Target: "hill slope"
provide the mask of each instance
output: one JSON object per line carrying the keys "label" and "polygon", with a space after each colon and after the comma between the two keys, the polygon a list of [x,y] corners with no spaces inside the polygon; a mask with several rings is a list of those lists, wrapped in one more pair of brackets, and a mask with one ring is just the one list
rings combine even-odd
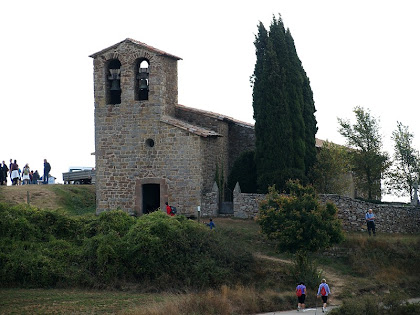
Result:
{"label": "hill slope", "polygon": [[0,202],[13,205],[28,203],[28,198],[30,205],[40,208],[52,210],[61,208],[73,214],[95,213],[95,185],[64,185],[56,184],[54,185],[32,185],[10,186],[0,186]]}

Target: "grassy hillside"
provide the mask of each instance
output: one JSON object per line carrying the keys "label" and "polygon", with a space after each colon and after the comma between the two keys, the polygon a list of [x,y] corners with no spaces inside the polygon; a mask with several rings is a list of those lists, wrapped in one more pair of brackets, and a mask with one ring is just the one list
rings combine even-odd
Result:
{"label": "grassy hillside", "polygon": [[[119,215],[98,217],[83,215],[94,213],[94,187],[63,185],[37,186],[0,187],[0,201],[10,204],[26,203],[26,195],[29,190],[31,205],[62,211],[36,210],[33,214],[23,206],[0,213],[1,240],[0,266],[15,258],[16,274],[26,277],[26,285],[4,285],[5,279],[10,279],[11,269],[0,278],[0,314],[64,313],[131,314],[251,314],[295,308],[294,290],[297,280],[296,271],[300,272],[303,266],[297,266],[292,255],[276,252],[274,243],[265,239],[255,221],[229,218],[214,218],[217,230],[210,231],[201,223],[156,216],[146,221]],[[384,305],[395,314],[417,314],[405,309],[403,313],[397,310],[402,299],[419,296],[416,286],[420,281],[420,235],[383,234],[379,232],[376,238],[370,238],[364,233],[347,233],[345,243],[327,251],[311,255],[308,262],[315,268],[315,276],[324,276],[331,287],[333,294],[329,300],[333,304],[342,304],[355,314],[385,314],[379,305]],[[131,244],[139,244],[144,252],[155,261],[148,269],[157,271],[149,274],[149,279],[134,279],[132,274],[126,274],[122,282],[118,263],[129,266],[134,256],[124,254]],[[307,306],[315,306],[315,288],[308,288]],[[140,268],[150,261],[141,259],[129,268]],[[40,275],[42,280],[39,287],[31,281]],[[188,281],[205,284],[188,286]],[[57,265],[54,261],[61,257],[66,258]],[[171,252],[173,263],[166,266]],[[219,278],[206,280],[212,273]],[[206,253],[200,263],[200,252]],[[172,281],[174,275],[183,281]],[[28,250],[33,250],[34,255],[28,255]],[[190,272],[196,272],[193,277],[188,277]],[[25,216],[18,220],[17,213]],[[172,272],[165,272],[165,268],[170,268]],[[150,243],[154,248],[144,247]],[[73,279],[71,284],[64,279]],[[16,218],[10,221],[10,214]],[[13,255],[7,257],[7,250]],[[79,284],[82,279],[86,286]]]}
{"label": "grassy hillside", "polygon": [[53,210],[58,209],[62,209],[66,211],[70,214],[79,215],[89,213],[95,213],[95,185],[63,185],[57,184],[55,185],[32,185],[10,186],[0,186],[0,202],[1,202],[11,205],[24,204],[28,203],[29,198],[29,205],[39,208]]}

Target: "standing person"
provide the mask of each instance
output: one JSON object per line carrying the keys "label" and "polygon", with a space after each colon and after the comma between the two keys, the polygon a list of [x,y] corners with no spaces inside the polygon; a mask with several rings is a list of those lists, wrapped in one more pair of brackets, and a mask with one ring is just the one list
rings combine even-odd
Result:
{"label": "standing person", "polygon": [[168,215],[173,216],[175,215],[171,207],[171,206],[168,205],[168,202],[165,202],[166,207],[166,211]]}
{"label": "standing person", "polygon": [[6,165],[4,160],[2,163],[2,165],[0,165],[0,178],[1,176],[0,184],[3,185],[7,185],[7,173],[9,170],[9,169]]}
{"label": "standing person", "polygon": [[22,177],[23,185],[28,184],[30,184],[30,169],[28,165],[29,164],[26,164],[23,169],[22,172]]}
{"label": "standing person", "polygon": [[303,282],[300,282],[296,288],[296,294],[298,298],[298,306],[297,311],[304,310],[305,308],[305,307],[306,287]]}
{"label": "standing person", "polygon": [[317,294],[317,297],[321,296],[323,303],[322,313],[326,311],[328,296],[331,292],[329,287],[325,279],[322,279],[321,283],[319,286]]}
{"label": "standing person", "polygon": [[371,229],[372,231],[374,236],[376,236],[375,224],[374,219],[375,221],[375,216],[372,209],[369,209],[365,216],[367,224],[368,232],[369,236],[371,236]]}
{"label": "standing person", "polygon": [[11,165],[10,170],[12,182],[12,185],[17,185],[20,177],[19,171],[19,167],[16,160],[14,160],[14,161]]}
{"label": "standing person", "polygon": [[40,174],[39,176],[38,170],[36,170],[33,175],[33,184],[38,184],[38,180],[40,179]]}
{"label": "standing person", "polygon": [[9,167],[9,171],[11,180],[12,182],[12,165],[13,163],[11,158],[10,160]]}
{"label": "standing person", "polygon": [[48,179],[49,173],[51,169],[51,167],[49,163],[48,164],[47,159],[44,159],[44,169],[43,182],[44,184],[48,184]]}

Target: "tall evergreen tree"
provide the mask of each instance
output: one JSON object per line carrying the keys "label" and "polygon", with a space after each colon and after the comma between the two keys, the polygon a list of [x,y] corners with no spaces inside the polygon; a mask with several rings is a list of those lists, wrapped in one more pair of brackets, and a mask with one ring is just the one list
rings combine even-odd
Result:
{"label": "tall evergreen tree", "polygon": [[317,130],[313,97],[309,82],[297,53],[290,31],[285,29],[280,16],[273,19],[268,32],[261,22],[258,27],[258,34],[255,39],[256,55],[257,59],[251,81],[253,85],[253,103],[256,139],[256,160],[258,180],[258,190],[266,193],[268,186],[275,184],[279,189],[283,189],[287,179],[300,179],[305,182],[306,176],[316,160],[315,135]]}

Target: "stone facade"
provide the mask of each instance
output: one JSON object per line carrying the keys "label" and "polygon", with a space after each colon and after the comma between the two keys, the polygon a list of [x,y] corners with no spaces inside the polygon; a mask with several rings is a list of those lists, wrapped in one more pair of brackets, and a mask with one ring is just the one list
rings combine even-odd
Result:
{"label": "stone facade", "polygon": [[[338,210],[338,216],[342,221],[343,229],[347,231],[365,231],[366,227],[365,214],[368,209],[372,209],[376,216],[375,225],[378,232],[391,233],[420,233],[420,208],[412,206],[401,206],[385,204],[375,204],[347,197],[336,195],[319,195],[320,201],[324,203],[331,202],[337,206]],[[248,219],[255,218],[258,214],[259,202],[264,199],[266,195],[258,194],[241,193],[238,183],[235,188],[233,196],[234,212],[235,217]]]}
{"label": "stone facade", "polygon": [[[158,208],[165,209],[165,202],[176,206],[180,214],[195,215],[198,205],[206,213],[217,214],[217,204],[210,204],[217,165],[227,175],[235,158],[242,152],[253,148],[255,140],[253,126],[222,115],[178,105],[177,63],[180,58],[132,39],[127,39],[90,56],[94,59],[95,138],[97,213],[115,209],[121,209],[133,215],[141,215]],[[147,77],[142,77],[142,72],[147,73]],[[147,90],[143,87],[147,81]]]}

